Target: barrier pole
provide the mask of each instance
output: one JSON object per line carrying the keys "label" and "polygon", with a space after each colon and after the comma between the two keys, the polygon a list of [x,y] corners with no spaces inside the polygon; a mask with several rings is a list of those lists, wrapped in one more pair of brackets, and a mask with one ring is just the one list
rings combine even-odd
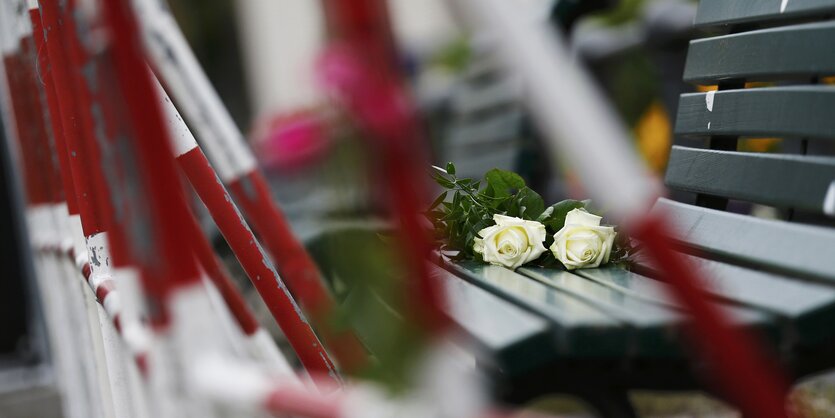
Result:
{"label": "barrier pole", "polygon": [[368,361],[365,349],[350,330],[335,329],[332,324],[335,302],[325,285],[320,271],[302,244],[294,235],[287,220],[271,196],[267,182],[241,132],[234,122],[194,56],[177,24],[164,2],[149,0],[133,0],[142,29],[142,35],[151,65],[186,116],[195,132],[205,153],[224,185],[228,188],[249,222],[262,239],[279,274],[338,362],[341,368],[350,372],[360,372]]}

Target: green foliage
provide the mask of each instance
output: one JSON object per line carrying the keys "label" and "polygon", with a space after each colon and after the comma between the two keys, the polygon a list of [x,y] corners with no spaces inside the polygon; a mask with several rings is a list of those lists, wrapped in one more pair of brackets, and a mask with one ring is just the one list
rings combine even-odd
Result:
{"label": "green foliage", "polygon": [[398,250],[400,244],[397,237],[386,231],[369,226],[331,230],[308,243],[308,249],[322,270],[340,306],[331,321],[336,330],[354,330],[374,358],[366,369],[358,372],[358,377],[375,381],[393,392],[405,391],[411,382],[414,370],[421,359],[428,340],[426,333],[416,321],[409,320],[404,310],[410,304],[408,288],[409,275],[406,262]]}
{"label": "green foliage", "polygon": [[[473,245],[479,231],[494,224],[493,215],[498,214],[539,222],[546,226],[547,236],[544,245],[549,248],[553,241],[553,235],[564,226],[567,214],[574,209],[589,210],[590,201],[564,200],[546,208],[544,201],[540,195],[528,187],[520,176],[513,172],[497,169],[489,170],[481,181],[468,178],[457,178],[454,163],[447,163],[445,170],[435,166],[434,179],[444,190],[433,202],[426,214],[433,225],[436,239],[440,244],[442,250],[457,252],[454,259],[472,259],[481,260],[481,255],[473,252]],[[613,250],[611,261],[624,261],[629,253],[630,247],[628,238],[619,234],[618,244]],[[562,264],[548,251],[533,263],[547,267],[562,268]]]}
{"label": "green foliage", "polygon": [[471,60],[472,54],[468,38],[460,38],[453,41],[444,47],[430,59],[432,64],[446,69],[454,73],[460,73],[465,69]]}
{"label": "green foliage", "polygon": [[461,258],[480,258],[472,249],[477,232],[493,224],[493,215],[497,213],[529,220],[536,220],[544,212],[544,201],[537,193],[526,186],[524,180],[515,173],[496,169],[489,171],[482,181],[466,178],[457,178],[454,164],[448,163],[445,170],[437,167],[434,179],[445,191],[439,195],[431,205],[427,214],[435,229],[437,238],[444,243],[446,249],[458,251]]}

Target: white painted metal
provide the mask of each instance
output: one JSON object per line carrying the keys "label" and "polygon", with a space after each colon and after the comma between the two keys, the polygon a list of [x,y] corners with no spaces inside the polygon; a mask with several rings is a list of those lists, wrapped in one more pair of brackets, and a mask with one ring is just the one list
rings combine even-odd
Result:
{"label": "white painted metal", "polygon": [[175,99],[197,133],[203,148],[222,181],[229,182],[256,169],[256,161],[243,135],[235,123],[200,66],[169,10],[163,1],[153,0],[134,0],[133,3],[140,21],[143,33],[143,39],[151,61],[151,65],[160,77],[168,91],[172,93]]}
{"label": "white painted metal", "polygon": [[[268,117],[280,112],[294,111],[315,105],[322,100],[322,93],[316,88],[313,65],[325,42],[324,19],[320,2],[305,0],[236,0],[235,4],[248,87],[256,118]],[[427,0],[412,3],[423,3]]]}
{"label": "white painted metal", "polygon": [[84,352],[84,362],[87,367],[88,378],[93,384],[94,415],[109,418],[115,416],[107,368],[107,364],[101,331],[99,313],[99,306],[94,295],[87,284],[83,276],[77,274],[72,278],[75,282],[73,288],[70,289],[70,293],[75,292],[80,293],[81,299],[81,312],[86,316],[81,320],[86,320],[85,327],[87,331],[84,343],[87,348]]}
{"label": "white painted metal", "polygon": [[41,250],[43,244],[39,238],[44,236],[51,227],[37,212],[41,211],[39,207],[29,207],[27,219],[35,256],[34,265],[43,307],[52,356],[59,385],[64,395],[62,399],[63,410],[66,416],[72,418],[82,418],[88,416],[89,398],[82,374],[81,365],[77,361],[79,348],[73,343],[71,323],[67,320],[72,314],[66,303],[66,277],[61,269],[60,260],[53,255]]}
{"label": "white painted metal", "polygon": [[222,296],[214,284],[204,272],[201,276],[201,281],[205,289],[207,297],[211,306],[212,316],[217,319],[216,330],[223,335],[225,340],[224,344],[230,348],[235,357],[247,358],[249,354],[244,343],[245,336],[241,329],[237,324],[226,304]]}
{"label": "white painted metal", "polygon": [[[419,1],[407,0],[389,0],[388,5],[391,22],[396,42],[405,53],[421,55],[434,52],[460,36],[459,30],[456,26],[446,4],[443,0],[423,0]],[[518,4],[521,0],[515,0]],[[547,1],[543,3],[551,3]]]}
{"label": "white painted metal", "polygon": [[174,156],[178,157],[196,148],[198,144],[167,93],[159,82],[156,76],[152,75],[157,87],[157,95],[162,105],[163,111],[163,115],[167,123],[169,131],[171,135]]}
{"label": "white painted metal", "polygon": [[259,328],[253,335],[246,337],[246,342],[252,357],[256,359],[265,366],[270,373],[281,378],[281,381],[289,383],[302,383],[298,376],[294,371],[284,354],[280,352],[273,338],[263,328]]}
{"label": "white painted metal", "polygon": [[660,193],[660,187],[639,160],[623,125],[585,73],[572,60],[559,33],[544,24],[530,24],[511,2],[504,0],[451,0],[461,10],[457,15],[465,17],[476,31],[490,34],[502,63],[507,70],[518,77],[525,87],[522,98],[528,106],[545,138],[552,161],[577,171],[582,183],[597,205],[609,210],[615,218],[639,218],[644,215]]}

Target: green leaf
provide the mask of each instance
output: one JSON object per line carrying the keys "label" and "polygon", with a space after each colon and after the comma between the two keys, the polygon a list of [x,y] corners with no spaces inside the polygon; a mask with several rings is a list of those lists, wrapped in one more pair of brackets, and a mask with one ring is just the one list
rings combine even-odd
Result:
{"label": "green leaf", "polygon": [[486,173],[485,178],[487,185],[485,191],[487,196],[500,198],[513,196],[526,186],[524,181],[518,174],[508,171],[497,169],[492,169]]}
{"label": "green leaf", "polygon": [[435,173],[437,174],[433,174],[433,178],[438,184],[447,189],[453,189],[455,186],[453,182],[442,175]]}
{"label": "green leaf", "polygon": [[431,205],[430,204],[429,210],[435,209],[437,207],[442,203],[443,203],[446,198],[448,194],[448,192],[444,192],[436,198]]}
{"label": "green leaf", "polygon": [[517,193],[516,198],[519,204],[519,212],[517,217],[528,220],[535,220],[545,211],[545,205],[544,201],[540,195],[528,187],[524,187]]}
{"label": "green leaf", "polygon": [[456,173],[455,165],[451,162],[448,162],[446,165],[446,169],[447,173],[454,176]]}

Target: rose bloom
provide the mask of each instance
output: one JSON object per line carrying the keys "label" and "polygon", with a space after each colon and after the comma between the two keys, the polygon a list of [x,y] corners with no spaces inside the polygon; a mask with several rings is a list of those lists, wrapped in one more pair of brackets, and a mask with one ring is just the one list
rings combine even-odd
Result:
{"label": "rose bloom", "polygon": [[484,261],[492,264],[514,269],[539,257],[546,249],[543,244],[546,237],[546,231],[544,225],[538,222],[525,220],[518,218],[500,215],[494,215],[495,225],[481,230],[478,234],[480,238],[476,238],[473,249],[477,253],[482,254]]}
{"label": "rose bloom", "polygon": [[616,233],[613,227],[605,226],[600,226],[601,217],[592,214],[580,209],[574,209],[567,214],[564,227],[554,235],[554,242],[550,248],[556,258],[569,270],[581,268],[595,268],[608,262]]}

